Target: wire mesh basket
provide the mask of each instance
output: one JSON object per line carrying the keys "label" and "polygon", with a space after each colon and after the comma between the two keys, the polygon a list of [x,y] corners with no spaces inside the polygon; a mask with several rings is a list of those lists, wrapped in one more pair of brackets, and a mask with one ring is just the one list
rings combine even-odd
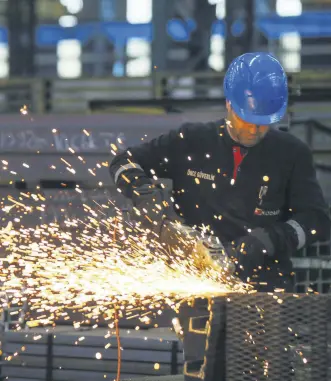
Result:
{"label": "wire mesh basket", "polygon": [[331,296],[326,295],[286,294],[259,294],[243,295],[236,294],[212,299],[197,299],[192,306],[184,306],[181,310],[179,317],[183,333],[185,362],[184,369],[185,381],[190,381],[198,379],[212,381],[251,381],[260,380],[277,381],[281,380],[302,381],[331,381]]}

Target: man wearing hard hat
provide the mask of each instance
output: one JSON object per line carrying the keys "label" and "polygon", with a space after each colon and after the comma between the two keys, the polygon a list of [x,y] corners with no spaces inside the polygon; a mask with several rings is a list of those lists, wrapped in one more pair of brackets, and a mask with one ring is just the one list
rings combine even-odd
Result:
{"label": "man wearing hard hat", "polygon": [[[229,66],[224,81],[224,92],[226,100],[227,114],[224,119],[206,123],[188,123],[147,143],[132,148],[117,155],[111,163],[110,172],[117,186],[141,213],[145,226],[156,230],[160,237],[167,222],[179,219],[187,226],[209,226],[212,233],[223,244],[229,257],[233,258],[236,265],[236,273],[243,281],[252,283],[259,291],[267,291],[275,288],[292,289],[292,267],[290,259],[296,251],[319,240],[327,240],[330,232],[330,222],[328,208],[317,180],[310,149],[301,141],[289,133],[278,130],[275,125],[285,116],[288,100],[288,87],[286,74],[281,64],[273,55],[266,53],[247,53],[235,59]],[[154,183],[153,177],[172,179],[173,185],[173,204],[162,202],[166,199],[165,190]]]}

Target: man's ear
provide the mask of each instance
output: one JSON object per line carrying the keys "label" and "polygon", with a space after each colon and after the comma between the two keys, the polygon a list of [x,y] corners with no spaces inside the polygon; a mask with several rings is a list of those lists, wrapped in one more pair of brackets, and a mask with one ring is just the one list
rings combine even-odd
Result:
{"label": "man's ear", "polygon": [[230,112],[231,108],[231,104],[230,101],[226,100],[226,107],[228,112]]}

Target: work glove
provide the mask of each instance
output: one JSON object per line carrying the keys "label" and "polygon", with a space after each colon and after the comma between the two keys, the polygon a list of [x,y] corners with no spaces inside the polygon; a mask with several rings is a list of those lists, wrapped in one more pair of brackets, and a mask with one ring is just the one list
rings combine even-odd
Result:
{"label": "work glove", "polygon": [[140,223],[141,228],[145,229],[149,229],[155,233],[160,234],[163,224],[167,221],[180,221],[178,216],[173,207],[166,190],[157,185],[151,184],[146,184],[139,187],[135,188],[132,198],[134,213],[133,219]]}
{"label": "work glove", "polygon": [[269,234],[261,228],[253,229],[249,235],[241,237],[233,242],[233,243],[227,246],[227,251],[229,256],[234,259],[237,265],[237,270],[239,274],[244,274],[249,277],[253,274],[254,270],[260,266],[264,266],[265,256],[267,255],[270,242]]}
{"label": "work glove", "polygon": [[280,259],[284,255],[292,251],[295,251],[298,243],[295,231],[289,224],[283,223],[277,223],[272,226],[267,228],[255,228],[247,235],[235,240],[233,244],[225,246],[229,256],[235,260],[237,264],[237,269],[251,275],[255,269],[265,265],[266,258],[269,260],[277,255],[277,259]]}

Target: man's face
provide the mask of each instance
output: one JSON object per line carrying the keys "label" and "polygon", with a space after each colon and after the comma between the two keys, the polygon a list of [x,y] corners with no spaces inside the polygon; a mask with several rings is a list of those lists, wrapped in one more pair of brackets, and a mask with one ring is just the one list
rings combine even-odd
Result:
{"label": "man's face", "polygon": [[227,118],[228,122],[228,130],[233,140],[247,147],[251,147],[255,145],[261,141],[265,136],[269,130],[270,127],[266,125],[262,126],[263,125],[257,126],[257,125],[245,122],[234,113],[229,102],[225,105],[227,106],[228,114]]}

